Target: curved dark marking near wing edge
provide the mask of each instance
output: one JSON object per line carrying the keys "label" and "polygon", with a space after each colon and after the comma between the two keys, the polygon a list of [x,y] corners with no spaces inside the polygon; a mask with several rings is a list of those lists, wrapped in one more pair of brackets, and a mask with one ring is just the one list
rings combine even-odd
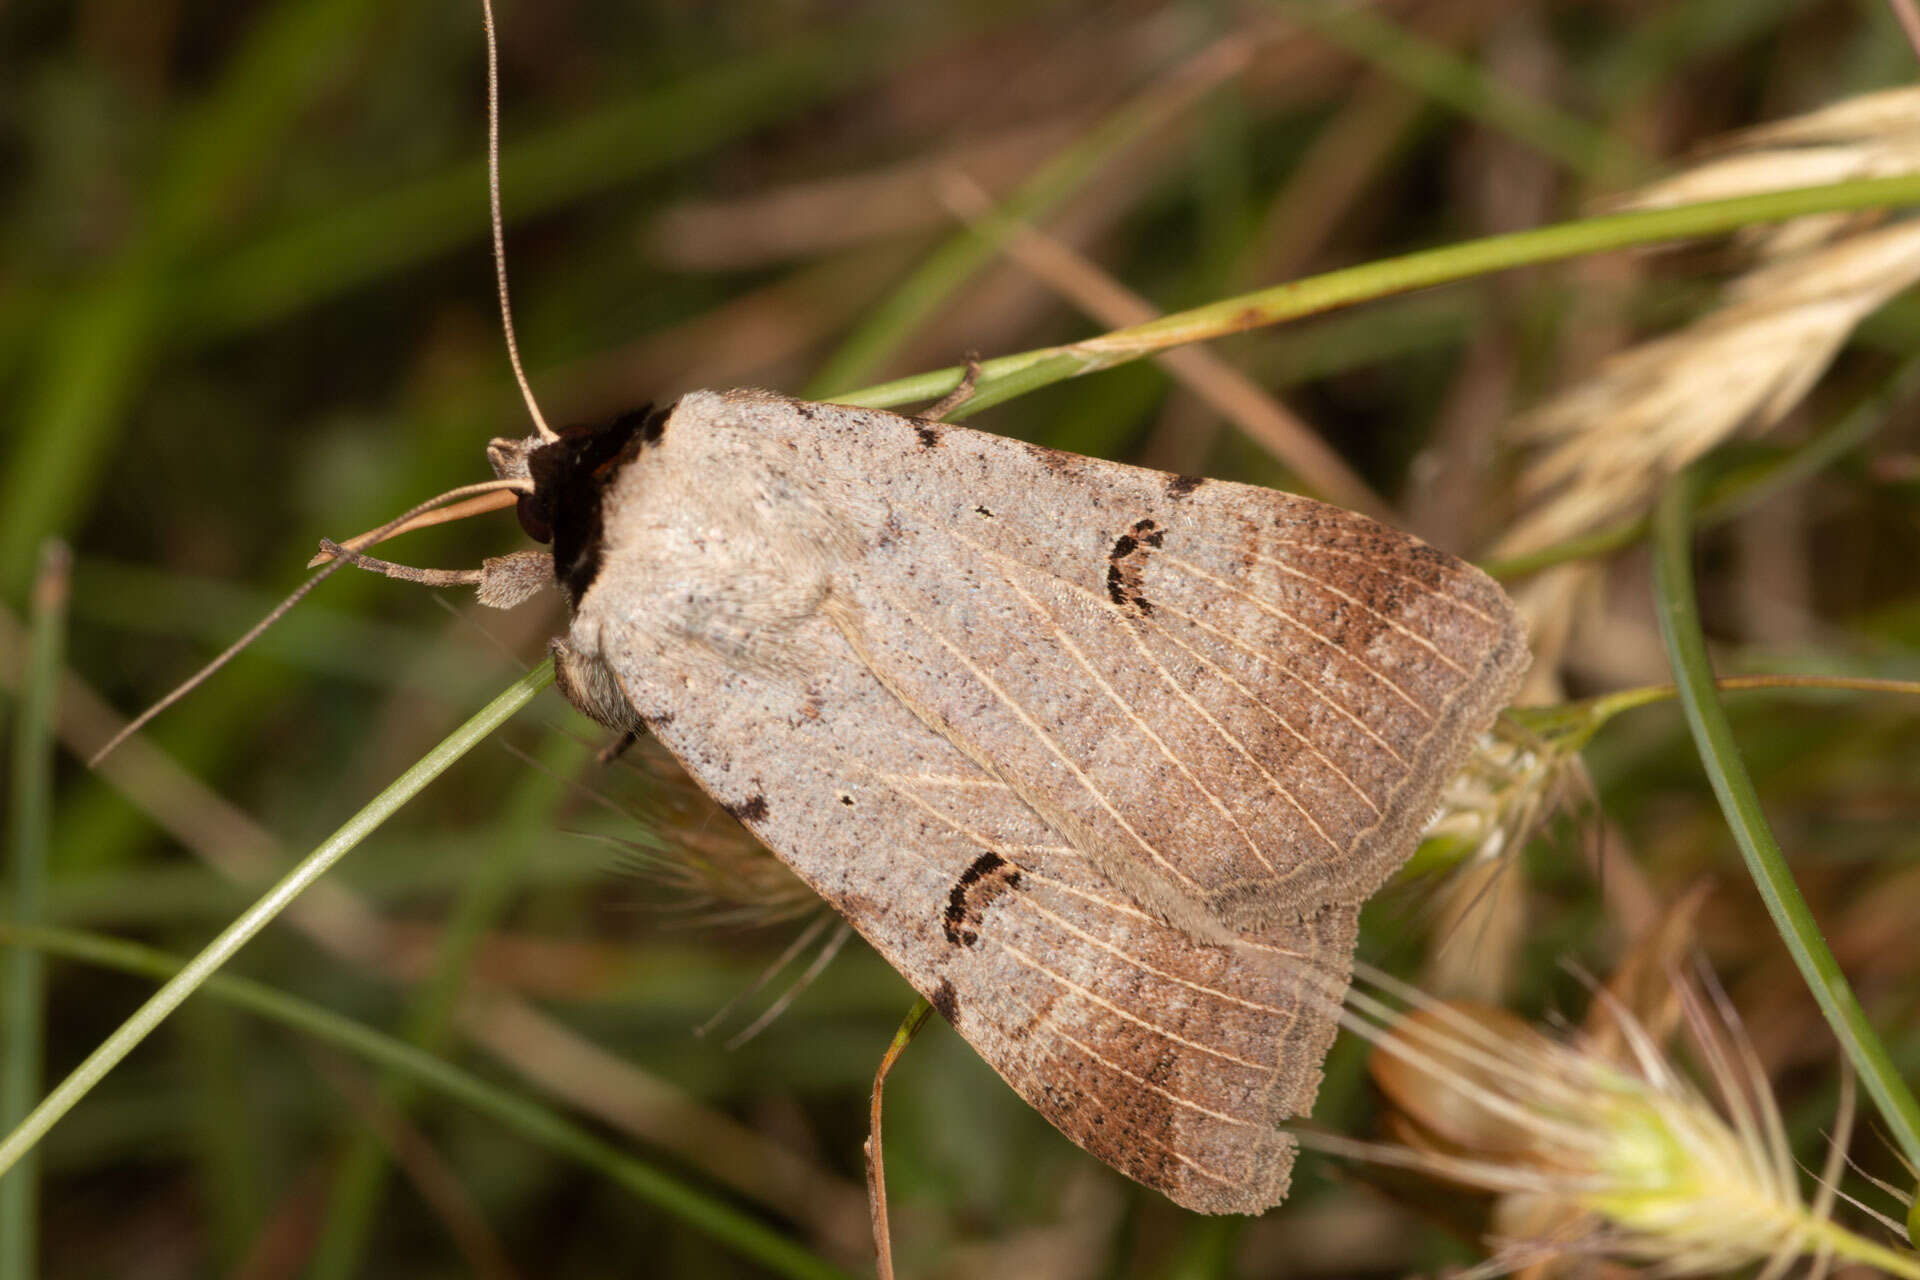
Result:
{"label": "curved dark marking near wing edge", "polygon": [[1164,530],[1151,518],[1142,518],[1116,539],[1109,550],[1106,583],[1108,596],[1115,605],[1131,609],[1142,615],[1152,615],[1152,606],[1142,593],[1141,578],[1147,551],[1161,547],[1164,542]]}
{"label": "curved dark marking near wing edge", "polygon": [[985,909],[1003,893],[1018,888],[1022,877],[1019,869],[995,852],[986,851],[974,860],[956,881],[949,895],[942,921],[943,931],[948,941],[958,946],[973,946],[978,940],[978,929]]}
{"label": "curved dark marking near wing edge", "polygon": [[536,490],[519,501],[519,514],[524,529],[538,541],[552,540],[555,577],[575,607],[599,574],[603,539],[602,506],[604,493],[623,466],[647,446],[660,440],[673,406],[658,410],[649,405],[599,425],[577,424],[561,429],[560,438],[533,451],[526,460]]}

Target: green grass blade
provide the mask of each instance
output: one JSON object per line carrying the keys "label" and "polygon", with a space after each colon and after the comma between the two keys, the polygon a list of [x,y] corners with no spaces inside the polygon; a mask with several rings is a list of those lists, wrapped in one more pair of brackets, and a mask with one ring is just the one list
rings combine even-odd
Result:
{"label": "green grass blade", "polygon": [[[510,1092],[425,1051],[327,1009],[250,980],[230,975],[214,975],[195,985],[205,993],[357,1055],[369,1063],[467,1105],[550,1152],[581,1161],[642,1200],[674,1216],[778,1274],[800,1280],[848,1280],[847,1273],[797,1245],[741,1211],[598,1138],[551,1109]],[[43,950],[66,957],[174,983],[195,965],[136,944],[64,930],[0,928],[0,942]]]}
{"label": "green grass blade", "polygon": [[292,869],[108,1037],[19,1123],[0,1144],[1,1177],[79,1100],[195,990],[308,887],[387,818],[553,681],[551,663],[544,663],[510,687],[412,766]]}
{"label": "green grass blade", "polygon": [[[56,705],[64,643],[70,555],[63,543],[44,543],[33,593],[28,656],[14,722],[9,832],[12,920],[21,925],[38,924],[44,910],[47,856],[52,822]],[[40,1090],[45,1043],[44,964],[38,955],[20,951],[6,958],[4,993],[4,1052],[0,1052],[0,1123],[11,1127],[27,1114]],[[0,1280],[32,1280],[40,1273],[36,1264],[39,1195],[37,1162],[28,1162],[0,1181]]]}
{"label": "green grass blade", "polygon": [[[1109,368],[1190,342],[1209,340],[1362,302],[1502,271],[1598,253],[1718,234],[1813,213],[1888,207],[1920,202],[1920,175],[1819,185],[1662,209],[1623,212],[1486,237],[1346,268],[1238,295],[1068,345],[1037,349],[984,362],[974,397],[949,416],[953,421],[1037,388]],[[939,398],[957,386],[964,371],[955,365],[833,397],[841,403],[883,408]]]}
{"label": "green grass blade", "polygon": [[1769,826],[1718,697],[1695,599],[1692,566],[1691,516],[1696,476],[1691,468],[1672,479],[1663,492],[1655,516],[1655,577],[1659,623],[1688,725],[1720,806],[1768,911],[1814,997],[1878,1109],[1894,1142],[1911,1167],[1920,1167],[1920,1108],[1854,995],[1797,886]]}
{"label": "green grass blade", "polygon": [[[437,1055],[446,1053],[459,1005],[485,932],[506,909],[530,851],[540,846],[539,836],[586,749],[570,736],[552,735],[536,767],[524,771],[486,852],[464,879],[439,941],[431,974],[413,994],[405,1040],[423,1051]],[[366,1273],[363,1251],[379,1205],[389,1166],[385,1143],[371,1128],[361,1128],[334,1178],[325,1225],[307,1273],[312,1280],[346,1280]],[[404,1118],[418,1099],[417,1082],[391,1074],[379,1083],[383,1112]]]}

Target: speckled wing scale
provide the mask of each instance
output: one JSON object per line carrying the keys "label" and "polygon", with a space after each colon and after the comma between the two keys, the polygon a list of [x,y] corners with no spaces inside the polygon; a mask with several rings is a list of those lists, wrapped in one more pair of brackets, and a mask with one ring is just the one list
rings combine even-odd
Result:
{"label": "speckled wing scale", "polygon": [[[606,724],[650,729],[698,780],[856,927],[1028,1102],[1088,1151],[1188,1208],[1255,1213],[1285,1197],[1293,1147],[1275,1124],[1310,1110],[1350,965],[1359,905],[1405,860],[1448,772],[1511,694],[1526,660],[1522,637],[1504,594],[1474,568],[1362,517],[1279,492],[1142,470],[895,415],[746,392],[688,394],[667,412],[627,419],[615,438],[535,461],[535,523],[550,523],[574,622],[556,651],[563,689]],[[511,474],[539,442],[496,442],[495,468]]]}

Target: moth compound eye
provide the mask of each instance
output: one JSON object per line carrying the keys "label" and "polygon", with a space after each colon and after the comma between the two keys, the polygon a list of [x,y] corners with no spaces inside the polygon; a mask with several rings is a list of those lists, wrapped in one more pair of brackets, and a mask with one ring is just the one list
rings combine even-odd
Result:
{"label": "moth compound eye", "polygon": [[520,494],[516,503],[516,514],[523,531],[534,541],[544,544],[551,543],[553,534],[550,520],[537,496],[533,494]]}

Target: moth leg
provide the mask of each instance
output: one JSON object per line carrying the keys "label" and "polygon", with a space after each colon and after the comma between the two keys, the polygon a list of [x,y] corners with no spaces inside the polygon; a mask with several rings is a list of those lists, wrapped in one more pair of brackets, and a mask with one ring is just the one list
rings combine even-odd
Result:
{"label": "moth leg", "polygon": [[506,609],[514,607],[554,583],[553,565],[550,553],[542,551],[522,551],[499,557],[490,557],[483,561],[478,588],[479,603],[493,608]]}
{"label": "moth leg", "polygon": [[965,357],[965,371],[960,382],[954,389],[918,416],[930,421],[939,421],[972,398],[982,370],[981,362],[977,352],[968,352]]}
{"label": "moth leg", "polygon": [[483,578],[480,570],[444,570],[417,568],[371,557],[345,547],[329,539],[322,538],[319,545],[326,557],[345,560],[358,568],[381,574],[390,578],[435,587],[446,586],[479,585]]}
{"label": "moth leg", "polygon": [[640,734],[635,730],[627,730],[596,753],[596,762],[603,767],[612,763],[638,742]]}
{"label": "moth leg", "polygon": [[570,648],[562,638],[555,637],[550,643],[549,648],[554,668],[556,686],[572,705],[590,718],[623,735],[636,735],[645,727],[639,715],[627,701],[617,680],[607,666],[597,659],[585,657]]}

